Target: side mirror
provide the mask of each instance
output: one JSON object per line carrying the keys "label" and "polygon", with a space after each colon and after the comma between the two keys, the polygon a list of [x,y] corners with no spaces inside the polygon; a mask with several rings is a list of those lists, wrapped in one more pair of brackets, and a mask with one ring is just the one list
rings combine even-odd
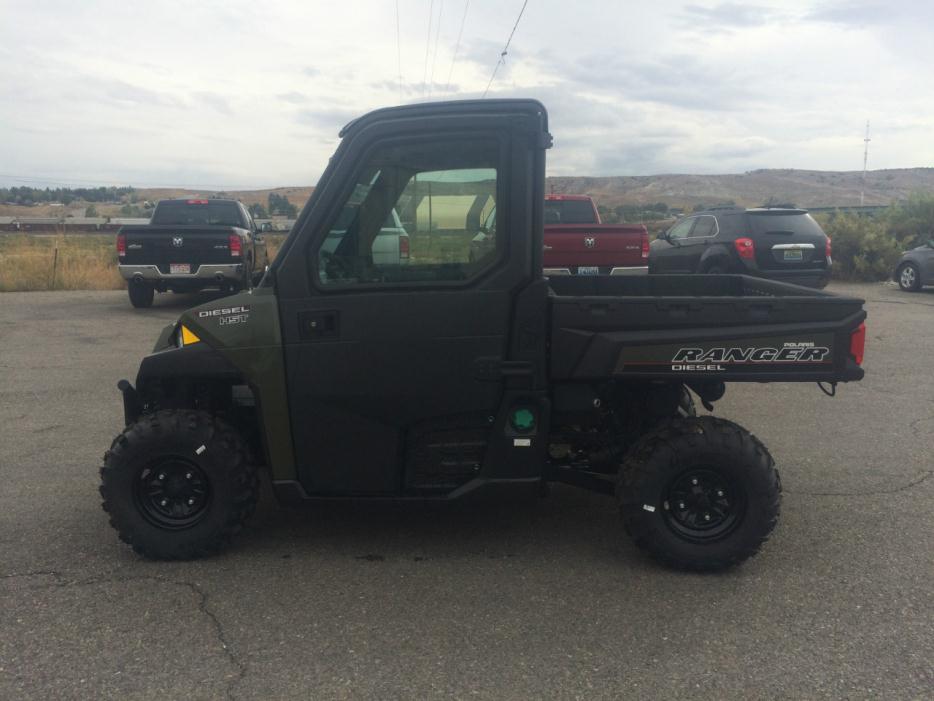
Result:
{"label": "side mirror", "polygon": [[934,239],[931,239],[927,241],[927,246],[933,249],[934,249]]}
{"label": "side mirror", "polygon": [[657,239],[658,240],[662,240],[669,241],[669,232],[667,231],[663,231],[658,234]]}

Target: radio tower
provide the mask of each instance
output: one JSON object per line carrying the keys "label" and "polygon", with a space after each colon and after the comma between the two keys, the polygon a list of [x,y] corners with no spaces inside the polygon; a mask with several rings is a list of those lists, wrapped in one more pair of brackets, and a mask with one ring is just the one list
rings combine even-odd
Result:
{"label": "radio tower", "polygon": [[870,140],[870,124],[867,119],[866,130],[864,141],[864,163],[861,181],[860,206],[864,206],[864,197],[865,183],[868,159],[868,149]]}

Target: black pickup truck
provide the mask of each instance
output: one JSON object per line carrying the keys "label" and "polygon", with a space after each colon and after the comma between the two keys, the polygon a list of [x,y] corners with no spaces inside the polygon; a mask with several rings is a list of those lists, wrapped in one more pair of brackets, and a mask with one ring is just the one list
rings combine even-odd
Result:
{"label": "black pickup truck", "polygon": [[124,226],[118,231],[116,241],[119,271],[128,284],[129,298],[134,307],[150,307],[156,291],[194,291],[210,287],[217,287],[232,292],[249,288],[254,277],[258,279],[268,264],[265,242],[247,209],[239,201],[220,199],[173,199],[160,201],[155,208],[149,226]]}
{"label": "black pickup truck", "polygon": [[[831,394],[837,383],[860,380],[865,333],[863,301],[742,275],[542,277],[545,152],[551,143],[544,106],[533,100],[486,100],[406,106],[372,112],[344,128],[340,146],[266,276],[254,290],[190,309],[164,331],[132,384],[121,380],[126,427],[113,443],[101,469],[103,504],[120,536],[143,555],[165,558],[195,557],[215,551],[239,529],[257,501],[259,469],[266,471],[280,500],[387,499],[444,500],[496,489],[540,494],[547,482],[561,482],[616,495],[626,528],[639,546],[672,566],[704,571],[729,567],[756,553],[777,522],[780,498],[779,475],[765,446],[744,428],[728,420],[695,414],[694,396],[710,411],[729,382],[814,382]],[[411,256],[406,261],[374,257],[373,248],[393,208],[405,223]],[[483,221],[488,243],[479,252],[471,245]]]}

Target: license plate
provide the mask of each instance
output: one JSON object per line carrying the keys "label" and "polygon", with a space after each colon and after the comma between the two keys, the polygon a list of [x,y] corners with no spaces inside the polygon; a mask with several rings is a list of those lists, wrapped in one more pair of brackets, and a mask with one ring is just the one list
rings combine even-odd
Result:
{"label": "license plate", "polygon": [[179,264],[172,263],[170,266],[170,274],[190,274],[191,270],[191,265],[186,263],[184,264]]}
{"label": "license plate", "polygon": [[803,251],[799,249],[787,249],[783,251],[784,255],[784,260],[791,262],[799,262],[803,260]]}
{"label": "license plate", "polygon": [[599,275],[599,267],[595,266],[581,266],[577,268],[577,275]]}

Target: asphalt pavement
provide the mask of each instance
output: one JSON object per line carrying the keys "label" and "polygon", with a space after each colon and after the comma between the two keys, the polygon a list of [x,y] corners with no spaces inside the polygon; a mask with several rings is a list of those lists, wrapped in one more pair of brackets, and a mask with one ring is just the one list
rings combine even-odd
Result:
{"label": "asphalt pavement", "polygon": [[758,434],[774,455],[786,488],[780,525],[759,556],[727,574],[697,575],[669,571],[644,558],[625,537],[612,499],[558,485],[542,501],[437,506],[336,504],[304,510],[281,509],[266,492],[257,515],[231,549],[212,559],[181,563],[146,562],[120,543],[101,509],[97,489],[100,458],[123,422],[116,380],[131,378],[162,327],[203,296],[161,294],[153,310],[133,310],[122,292],[0,293],[0,699],[560,698],[567,699],[934,698],[934,291],[908,295],[889,285],[834,285],[830,290],[864,296],[869,312],[865,381],[841,387],[833,399],[813,385],[733,385],[714,413],[737,421]]}

